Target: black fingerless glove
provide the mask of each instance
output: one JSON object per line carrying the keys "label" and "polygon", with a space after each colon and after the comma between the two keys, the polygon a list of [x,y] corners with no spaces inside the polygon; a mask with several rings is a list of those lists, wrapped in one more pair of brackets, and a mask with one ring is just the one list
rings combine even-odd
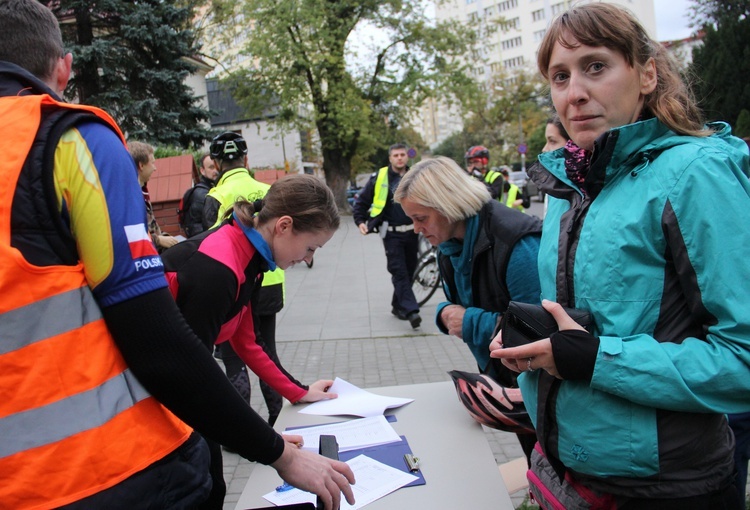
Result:
{"label": "black fingerless glove", "polygon": [[598,338],[586,331],[576,330],[563,330],[552,334],[550,338],[554,360],[559,374],[564,380],[581,380],[590,382],[592,378],[600,342]]}

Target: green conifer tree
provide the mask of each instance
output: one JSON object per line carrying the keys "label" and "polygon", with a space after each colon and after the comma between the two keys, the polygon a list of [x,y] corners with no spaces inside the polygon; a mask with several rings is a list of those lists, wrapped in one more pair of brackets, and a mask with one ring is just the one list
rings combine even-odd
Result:
{"label": "green conifer tree", "polygon": [[138,1],[104,0],[93,2],[82,0],[45,1],[60,21],[66,50],[73,53],[73,75],[66,91],[66,98],[101,107],[114,117],[128,137],[165,145],[187,147],[201,143],[210,136],[205,122],[209,117],[208,111],[200,106],[184,79],[197,68],[191,60],[199,51],[191,26],[196,2],[175,0],[142,0]]}

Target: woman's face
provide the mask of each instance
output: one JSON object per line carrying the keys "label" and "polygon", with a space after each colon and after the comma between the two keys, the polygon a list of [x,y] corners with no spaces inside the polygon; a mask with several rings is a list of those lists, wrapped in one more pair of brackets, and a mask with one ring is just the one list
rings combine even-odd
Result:
{"label": "woman's face", "polygon": [[429,241],[432,246],[436,246],[443,242],[455,237],[456,229],[456,224],[450,223],[448,219],[436,210],[419,204],[405,197],[401,202],[402,209],[413,221],[415,232],[420,233]]}
{"label": "woman's face", "polygon": [[330,240],[335,231],[321,230],[309,232],[295,232],[292,226],[291,217],[285,216],[277,220],[275,234],[271,243],[271,249],[277,266],[285,270],[300,262],[305,262],[310,263],[316,250],[321,247]]}
{"label": "woman's face", "polygon": [[542,152],[546,152],[555,150],[562,147],[566,144],[567,140],[568,139],[564,138],[557,126],[553,123],[546,124],[545,133],[546,145],[542,148]]}
{"label": "woman's face", "polygon": [[632,123],[636,121],[643,107],[645,96],[656,88],[656,73],[654,61],[650,59],[641,71],[630,66],[623,55],[606,47],[594,47],[582,45],[572,48],[565,48],[558,41],[552,51],[548,72],[552,101],[563,125],[572,139],[579,147],[589,150],[593,148],[594,142],[601,134],[613,128]]}

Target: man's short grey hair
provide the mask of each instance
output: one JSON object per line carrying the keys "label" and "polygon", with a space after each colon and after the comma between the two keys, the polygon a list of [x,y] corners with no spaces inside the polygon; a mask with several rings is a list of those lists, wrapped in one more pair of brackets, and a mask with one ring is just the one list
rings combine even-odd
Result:
{"label": "man's short grey hair", "polygon": [[446,157],[438,157],[431,159],[423,160],[415,165],[404,175],[394,195],[394,200],[399,203],[405,198],[424,207],[434,209],[453,223],[466,219],[478,213],[485,204],[493,199],[485,184],[470,176],[451,159]]}
{"label": "man's short grey hair", "polygon": [[53,13],[45,6],[36,0],[1,0],[0,6],[0,60],[13,63],[25,69],[41,80],[46,81],[52,78],[58,59],[64,55],[64,50],[62,37],[58,22]]}

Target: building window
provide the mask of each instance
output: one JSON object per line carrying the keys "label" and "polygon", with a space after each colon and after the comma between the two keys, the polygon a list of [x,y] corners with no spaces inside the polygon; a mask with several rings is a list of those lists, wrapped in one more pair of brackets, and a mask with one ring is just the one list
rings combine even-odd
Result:
{"label": "building window", "polygon": [[522,39],[520,36],[514,38],[503,41],[502,40],[501,46],[503,50],[507,50],[513,48],[518,47],[522,45]]}
{"label": "building window", "polygon": [[511,30],[512,29],[519,29],[520,27],[520,21],[518,17],[515,18],[507,20],[504,20],[501,24],[501,29],[503,32],[507,32]]}
{"label": "building window", "polygon": [[536,31],[534,33],[534,41],[537,42],[541,42],[544,37],[546,33],[546,29],[542,30]]}
{"label": "building window", "polygon": [[501,12],[515,8],[518,6],[518,0],[506,0],[504,1],[497,4],[497,5],[499,12]]}
{"label": "building window", "polygon": [[509,59],[503,61],[503,67],[507,70],[514,69],[523,66],[524,62],[523,56],[513,58]]}
{"label": "building window", "polygon": [[565,11],[566,10],[566,6],[564,2],[559,2],[561,3],[553,4],[551,7],[551,11],[553,16],[561,13]]}
{"label": "building window", "polygon": [[540,21],[545,19],[545,14],[544,9],[541,9],[534,11],[531,13],[532,17],[532,21],[537,22],[535,21]]}

